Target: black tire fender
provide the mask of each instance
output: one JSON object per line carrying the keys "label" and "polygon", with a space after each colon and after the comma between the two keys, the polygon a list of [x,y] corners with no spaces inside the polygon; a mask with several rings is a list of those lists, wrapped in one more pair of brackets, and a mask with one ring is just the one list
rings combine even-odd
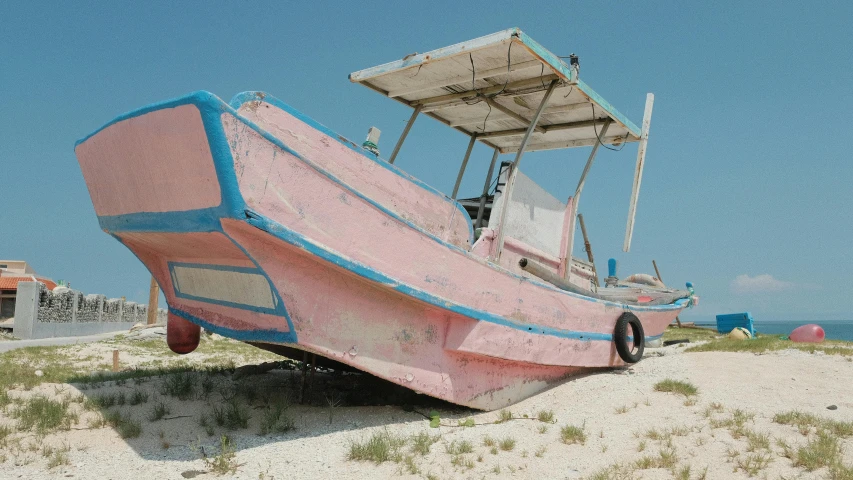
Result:
{"label": "black tire fender", "polygon": [[[644,331],[641,323],[637,316],[630,312],[624,312],[617,320],[613,337],[617,351],[621,359],[627,363],[636,363],[640,361],[644,353],[645,341]],[[631,326],[633,342],[629,342],[628,337],[628,326]]]}

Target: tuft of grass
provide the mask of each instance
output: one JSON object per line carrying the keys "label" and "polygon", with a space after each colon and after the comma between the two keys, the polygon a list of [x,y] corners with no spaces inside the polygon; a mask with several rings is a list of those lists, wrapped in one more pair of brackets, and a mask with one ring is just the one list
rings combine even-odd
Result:
{"label": "tuft of grass", "polygon": [[458,426],[463,427],[473,427],[476,425],[474,419],[472,418],[466,418],[468,419],[458,421]]}
{"label": "tuft of grass", "polygon": [[637,478],[634,473],[634,465],[628,464],[613,464],[592,474],[588,479],[591,480],[627,480]]}
{"label": "tuft of grass", "polygon": [[133,406],[148,402],[149,395],[146,391],[139,389],[135,389],[129,398],[128,403]]}
{"label": "tuft of grass", "polygon": [[794,410],[774,415],[773,422],[786,425],[796,426],[803,435],[807,435],[812,429],[819,430],[826,430],[839,437],[846,438],[853,436],[853,422],[846,422],[833,420],[824,418],[811,414]]}
{"label": "tuft of grass", "polygon": [[154,405],[153,406],[150,413],[149,412],[148,418],[151,422],[160,420],[171,413],[170,407],[166,403],[161,401]]}
{"label": "tuft of grass", "polygon": [[616,408],[615,411],[616,414],[622,414],[626,413],[630,410],[628,406],[624,406],[619,407]]}
{"label": "tuft of grass", "polygon": [[230,430],[243,429],[248,428],[249,413],[246,407],[235,397],[227,404],[224,407],[214,406],[212,412],[214,420],[218,426],[224,427]]}
{"label": "tuft of grass", "polygon": [[698,394],[698,388],[688,382],[670,379],[665,379],[659,382],[654,385],[654,391],[679,394],[689,397]]}
{"label": "tuft of grass", "polygon": [[710,418],[709,424],[713,428],[728,428],[733,438],[738,439],[744,436],[750,430],[745,426],[747,421],[752,421],[755,415],[754,413],[750,413],[740,409],[733,409],[731,413],[730,417],[721,419],[714,418]]}
{"label": "tuft of grass", "polygon": [[464,455],[452,455],[450,463],[456,467],[461,467],[469,470],[474,468],[475,465],[472,459],[469,458]]}
{"label": "tuft of grass", "polygon": [[674,448],[667,447],[660,450],[657,456],[652,456],[646,455],[635,461],[634,465],[638,469],[642,470],[656,468],[672,469],[678,462],[678,458]]}
{"label": "tuft of grass", "polygon": [[406,473],[413,475],[417,475],[421,473],[419,466],[414,462],[414,457],[410,455],[406,455],[403,459],[403,467]]}
{"label": "tuft of grass", "polygon": [[816,437],[809,440],[806,445],[798,449],[793,462],[794,466],[799,466],[810,472],[818,469],[840,463],[841,455],[841,445],[838,437],[829,432],[824,430],[817,431]]}
{"label": "tuft of grass", "polygon": [[23,401],[21,405],[12,412],[11,417],[18,419],[18,429],[24,431],[34,430],[40,434],[48,433],[60,429],[69,430],[72,424],[77,422],[79,418],[77,414],[69,410],[69,404],[68,400],[56,401],[41,395],[36,395]]}
{"label": "tuft of grass", "polygon": [[548,426],[546,425],[540,425],[537,430],[538,430],[539,433],[542,434],[546,433],[548,430]]}
{"label": "tuft of grass", "polygon": [[560,433],[561,441],[566,444],[579,444],[583,445],[586,441],[586,435],[583,427],[579,427],[572,425],[567,425],[562,427]]}
{"label": "tuft of grass", "polygon": [[70,446],[66,444],[61,448],[55,449],[45,446],[42,451],[42,455],[48,458],[48,462],[47,464],[49,470],[59,466],[71,464],[67,453],[70,451]]}
{"label": "tuft of grass", "polygon": [[0,409],[5,409],[5,407],[12,403],[12,400],[7,391],[3,390],[0,390]]}
{"label": "tuft of grass", "polygon": [[735,470],[739,469],[744,471],[749,477],[754,477],[763,471],[770,463],[772,459],[771,455],[768,453],[751,453],[745,456],[738,456],[735,463]]}
{"label": "tuft of grass", "polygon": [[238,467],[235,450],[231,439],[225,435],[220,436],[219,453],[211,458],[204,456],[203,460],[208,469],[219,475],[231,474],[235,474]]}
{"label": "tuft of grass", "polygon": [[511,411],[506,409],[504,409],[499,412],[499,417],[497,421],[494,423],[504,423],[513,419],[513,415]]}
{"label": "tuft of grass", "polygon": [[118,411],[106,413],[104,420],[106,424],[110,425],[116,429],[121,437],[125,439],[130,438],[136,438],[140,436],[142,432],[142,427],[140,422],[129,416],[124,416]]}
{"label": "tuft of grass", "polygon": [[510,437],[506,437],[499,441],[498,445],[501,450],[506,451],[510,451],[514,449],[516,444],[516,440]]}
{"label": "tuft of grass", "polygon": [[160,393],[165,396],[172,396],[182,400],[187,400],[193,398],[195,391],[195,378],[191,372],[181,372],[166,376],[160,386]]}
{"label": "tuft of grass", "polygon": [[208,436],[214,436],[214,430],[213,425],[210,418],[206,415],[201,415],[197,421],[200,426],[205,429]]}
{"label": "tuft of grass", "polygon": [[288,411],[289,407],[289,402],[285,399],[277,402],[269,409],[263,415],[261,422],[259,434],[263,436],[272,433],[286,433],[296,429],[295,422]]}
{"label": "tuft of grass", "polygon": [[431,446],[440,439],[439,435],[432,436],[423,431],[410,437],[412,452],[416,453],[422,456],[429,454]]}
{"label": "tuft of grass", "polygon": [[470,441],[464,440],[458,441],[454,440],[449,444],[446,445],[446,452],[452,455],[458,455],[470,453],[473,453],[473,446]]}
{"label": "tuft of grass", "polygon": [[406,443],[406,439],[402,437],[396,436],[385,430],[374,433],[367,441],[360,442],[350,441],[349,450],[347,457],[348,460],[363,461],[371,461],[378,464],[388,461],[398,461],[402,460],[401,449]]}
{"label": "tuft of grass", "polygon": [[744,433],[747,440],[747,452],[756,452],[760,450],[765,450],[769,451],[770,447],[770,438],[768,434],[764,433],[758,433],[748,429],[746,429]]}
{"label": "tuft of grass", "polygon": [[490,436],[486,436],[483,440],[483,445],[489,447],[493,447],[496,445],[496,441],[491,437]]}
{"label": "tuft of grass", "polygon": [[550,410],[542,410],[537,413],[537,420],[544,423],[555,423],[554,411]]}
{"label": "tuft of grass", "polygon": [[547,447],[543,445],[539,447],[534,454],[537,457],[541,458],[547,450]]}

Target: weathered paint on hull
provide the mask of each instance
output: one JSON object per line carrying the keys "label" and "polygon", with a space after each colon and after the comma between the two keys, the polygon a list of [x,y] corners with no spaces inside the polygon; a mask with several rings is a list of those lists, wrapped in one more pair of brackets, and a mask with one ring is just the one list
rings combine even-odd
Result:
{"label": "weathered paint on hull", "polygon": [[[365,155],[299,114],[276,116],[276,136],[205,91],[193,95],[128,114],[78,143],[76,151],[102,227],[133,251],[152,272],[166,295],[172,314],[238,340],[294,346],[355,367],[417,391],[473,408],[492,409],[514,403],[584,369],[622,365],[611,338],[615,320],[628,309],[640,317],[648,336],[659,336],[683,306],[631,307],[577,296],[503,269],[470,252],[470,224],[455,203],[379,160]],[[245,95],[235,106],[245,105]]]}

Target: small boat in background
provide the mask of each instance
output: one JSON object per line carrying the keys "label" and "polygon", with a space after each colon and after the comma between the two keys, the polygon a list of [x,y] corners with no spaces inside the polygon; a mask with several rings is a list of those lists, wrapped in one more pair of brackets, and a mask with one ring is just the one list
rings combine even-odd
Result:
{"label": "small boat in background", "polygon": [[[659,337],[676,316],[695,300],[692,291],[670,289],[657,282],[620,282],[613,267],[604,287],[598,285],[593,264],[572,256],[578,201],[599,146],[640,142],[624,250],[629,250],[654,98],[649,94],[641,129],[580,80],[577,56],[567,64],[515,28],[353,73],[349,78],[413,108],[413,115],[388,160],[378,157],[374,135],[364,148],[344,138],[276,98],[261,92],[240,93],[228,104],[209,92],[199,92],[126,113],[77,143],[75,150],[102,229],[129,248],[154,275],[169,302],[168,343],[176,352],[187,353],[197,346],[200,327],[300,360],[307,351],[327,364],[353,367],[424,394],[479,409],[497,409],[526,398],[576,373],[640,361],[646,339]],[[471,138],[451,196],[445,195],[393,165],[414,122],[421,115],[432,117]],[[521,159],[527,151],[592,146],[592,150],[573,196],[563,203],[521,172]],[[473,146],[478,140],[494,150],[482,195],[461,203],[455,199]],[[494,173],[498,157],[505,152],[514,156]]]}

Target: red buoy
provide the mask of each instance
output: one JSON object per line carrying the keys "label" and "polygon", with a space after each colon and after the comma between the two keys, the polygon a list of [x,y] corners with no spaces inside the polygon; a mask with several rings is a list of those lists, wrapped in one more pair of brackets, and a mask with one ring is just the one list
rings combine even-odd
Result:
{"label": "red buoy", "polygon": [[169,348],[174,352],[178,354],[186,354],[195,350],[199,344],[201,327],[181,317],[169,312],[168,315],[166,337]]}
{"label": "red buoy", "polygon": [[825,335],[823,328],[815,324],[808,324],[795,328],[789,336],[790,341],[801,343],[819,343],[824,341]]}

